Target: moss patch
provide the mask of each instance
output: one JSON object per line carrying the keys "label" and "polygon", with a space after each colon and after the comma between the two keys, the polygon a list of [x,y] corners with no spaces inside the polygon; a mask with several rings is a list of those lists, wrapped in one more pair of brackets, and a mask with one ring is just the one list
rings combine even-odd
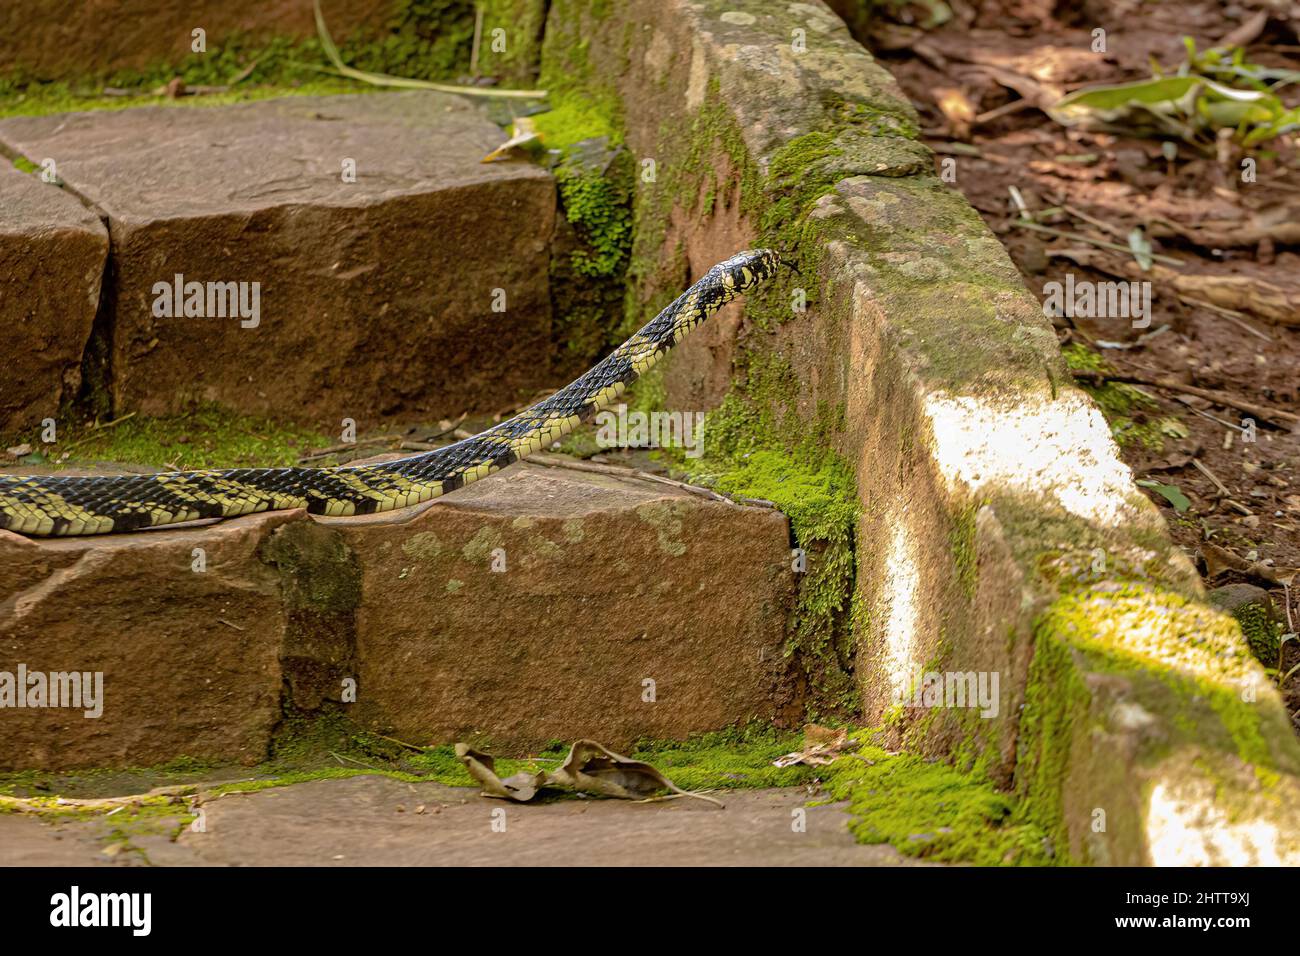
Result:
{"label": "moss patch", "polygon": [[239,415],[214,405],[204,405],[182,415],[155,418],[133,417],[111,426],[97,428],[87,424],[72,425],[58,432],[58,442],[46,445],[39,440],[39,432],[23,436],[35,451],[24,459],[23,464],[65,466],[107,461],[162,468],[195,469],[244,466],[280,466],[293,464],[310,448],[330,445],[330,440],[317,432],[255,416]]}
{"label": "moss patch", "polygon": [[966,862],[982,865],[1044,865],[1056,862],[1051,842],[1037,825],[1025,819],[1016,797],[997,791],[990,782],[977,774],[961,772],[944,763],[915,755],[892,753],[870,743],[876,731],[864,731],[854,737],[862,743],[860,751],[841,757],[823,771],[823,787],[837,800],[847,800],[855,820],[849,827],[860,842],[872,844],[888,843],[905,854],[935,861]]}
{"label": "moss patch", "polygon": [[[1107,582],[1060,596],[1038,621],[1018,747],[1017,786],[1033,819],[1064,849],[1067,832],[1062,801],[1074,747],[1086,742],[1091,722],[1102,719],[1084,675],[1099,672],[1127,682],[1132,698],[1154,712],[1170,735],[1146,746],[1136,759],[1151,765],[1179,746],[1236,754],[1266,790],[1277,783],[1280,773],[1296,773],[1295,761],[1287,741],[1286,714],[1279,708],[1256,703],[1243,691],[1263,682],[1232,618],[1183,595],[1144,583]],[[1093,781],[1101,793],[1107,782]]]}
{"label": "moss patch", "polygon": [[805,785],[818,777],[817,767],[797,766],[778,768],[771,763],[782,755],[801,749],[801,735],[756,723],[751,725],[717,732],[695,735],[682,742],[664,741],[645,741],[638,743],[629,756],[652,764],[682,789],[746,789]]}
{"label": "moss patch", "polygon": [[700,459],[673,458],[689,480],[734,496],[770,501],[789,517],[795,545],[804,553],[792,555],[792,570],[799,575],[799,595],[790,625],[787,653],[797,657],[811,686],[810,719],[850,715],[859,708],[858,694],[852,675],[854,653],[852,618],[854,583],[857,568],[854,535],[860,507],[851,467],[831,451],[833,434],[843,425],[841,410],[822,407],[811,428],[804,425],[796,410],[791,367],[773,357],[759,357],[752,362],[746,384],[734,388],[719,408],[705,417],[704,454]]}
{"label": "moss patch", "polygon": [[[1153,416],[1160,406],[1158,402],[1140,389],[1124,383],[1108,382],[1100,385],[1081,381],[1080,387],[1094,399],[1106,419],[1116,443],[1122,446],[1138,444],[1157,452],[1161,450],[1166,439],[1184,437],[1188,434],[1185,426],[1174,416]],[[1105,374],[1113,370],[1103,357],[1082,345],[1073,344],[1063,349],[1063,356],[1069,369]]]}
{"label": "moss patch", "polygon": [[1249,648],[1257,660],[1267,668],[1276,668],[1278,664],[1282,633],[1282,626],[1265,607],[1257,603],[1248,603],[1240,606],[1232,612],[1237,621]]}

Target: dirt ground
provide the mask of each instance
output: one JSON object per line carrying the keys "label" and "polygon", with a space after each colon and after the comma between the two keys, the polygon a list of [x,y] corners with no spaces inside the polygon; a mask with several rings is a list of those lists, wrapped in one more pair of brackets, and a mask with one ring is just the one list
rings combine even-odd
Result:
{"label": "dirt ground", "polygon": [[[1208,587],[1247,582],[1269,590],[1288,633],[1300,627],[1300,601],[1289,586],[1300,561],[1300,168],[1294,131],[1246,150],[1228,132],[1178,141],[1061,125],[1045,109],[1080,87],[1151,79],[1155,62],[1169,75],[1188,58],[1183,37],[1193,37],[1196,50],[1243,48],[1245,63],[1300,71],[1300,12],[1258,2],[1143,3],[1121,0],[1068,4],[1042,0],[994,0],[974,5],[951,3],[952,19],[936,28],[925,22],[931,6],[904,5],[893,20],[877,21],[860,38],[882,59],[921,113],[924,136],[949,176],[1003,241],[1031,290],[1048,304],[1052,282],[1151,281],[1150,324],[1135,329],[1132,318],[1053,317],[1061,340],[1083,384],[1099,397],[1127,462],[1164,513],[1176,541],[1197,561]],[[1137,227],[1158,259],[1144,271],[1128,240]],[[1290,709],[1300,721],[1300,671],[1282,687]],[[1283,674],[1300,662],[1300,645],[1284,643]],[[1300,104],[1299,83],[1276,88],[1285,106]],[[1095,50],[1098,28],[1105,30],[1105,51]],[[1254,419],[1255,434],[1243,429],[1244,419]]]}
{"label": "dirt ground", "polygon": [[[32,815],[0,814],[0,866],[242,866],[571,865],[600,866],[729,865],[831,866],[925,866],[885,845],[858,845],[846,826],[848,818],[839,805],[806,806],[811,795],[802,787],[718,793],[726,808],[688,799],[651,803],[572,798],[525,806],[480,797],[475,790],[368,775],[341,779],[323,779],[250,793],[230,793],[203,803],[202,832],[166,819],[124,838],[111,817],[50,823]],[[802,831],[794,827],[796,811],[804,813]]]}

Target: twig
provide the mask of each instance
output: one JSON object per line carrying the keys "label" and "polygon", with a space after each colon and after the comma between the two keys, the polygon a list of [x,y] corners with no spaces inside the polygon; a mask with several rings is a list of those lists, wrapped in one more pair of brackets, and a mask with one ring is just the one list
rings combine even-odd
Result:
{"label": "twig", "polygon": [[228,87],[233,87],[249,77],[260,63],[261,57],[254,59],[251,63],[232,78],[228,83]]}
{"label": "twig", "polygon": [[1009,185],[1008,190],[1012,200],[1017,208],[1021,218],[1020,222],[1032,222],[1031,215],[1020,191],[1015,185]]}
{"label": "twig", "polygon": [[1193,465],[1214,484],[1222,496],[1226,498],[1231,496],[1231,492],[1227,488],[1214,473],[1197,458],[1194,456],[1191,460]]}
{"label": "twig", "polygon": [[341,75],[374,85],[429,90],[473,96],[491,96],[509,98],[540,99],[548,95],[546,90],[527,90],[486,88],[445,84],[354,69],[345,65],[325,25],[319,1],[314,0],[315,19],[322,48],[335,70]]}
{"label": "twig", "polygon": [[1210,469],[1194,457],[1190,460],[1195,468],[1208,478],[1216,487],[1223,502],[1249,518],[1253,513],[1248,508],[1233,499],[1229,490]]}
{"label": "twig", "polygon": [[972,126],[982,125],[991,122],[1004,116],[1013,114],[1038,105],[1029,99],[1017,99],[1001,106],[987,111],[974,117]]}
{"label": "twig", "polygon": [[384,772],[382,769],[372,766],[354,758],[339,754],[333,751],[327,751],[328,754],[341,762],[345,760],[370,770],[380,773]]}
{"label": "twig", "polygon": [[1066,212],[1096,227],[1113,236],[1124,238],[1127,234],[1121,229],[1094,217],[1068,204],[1063,204],[1061,208]]}
{"label": "twig", "polygon": [[[1194,413],[1228,429],[1230,433],[1239,431],[1241,427],[1237,424],[1228,422],[1199,408],[1192,404],[1188,398],[1180,395],[1175,395],[1173,398]],[[1142,394],[1149,394],[1143,391]]]}
{"label": "twig", "polygon": [[[1079,234],[1044,226],[1023,218],[1011,220],[1013,226],[1028,229],[1071,240],[1084,242],[1102,248],[1125,253],[1131,255],[1132,251],[1129,247]],[[1185,264],[1180,260],[1153,252],[1150,257],[1155,261],[1181,268]]]}
{"label": "twig", "polygon": [[482,4],[478,2],[475,6],[475,25],[471,52],[470,75],[476,79],[479,75],[478,67],[484,12]]}
{"label": "twig", "polygon": [[1245,317],[1243,313],[1191,296],[1175,289],[1175,294],[1185,302],[1210,310],[1230,320],[1246,331],[1271,344],[1275,340],[1265,333],[1255,328],[1245,321]]}
{"label": "twig", "polygon": [[1220,391],[1200,388],[1184,384],[1168,378],[1151,378],[1122,373],[1108,373],[1080,370],[1072,372],[1076,379],[1102,384],[1108,381],[1148,386],[1193,395],[1223,406],[1244,411],[1262,420],[1272,422],[1284,421],[1292,423],[1300,423],[1300,415],[1293,413],[1256,404]]}
{"label": "twig", "polygon": [[316,460],[347,451],[369,446],[382,444],[391,441],[394,436],[389,435],[357,442],[346,442],[313,451],[297,460],[301,463]]}
{"label": "twig", "polygon": [[374,735],[380,738],[394,743],[411,750],[420,753],[424,753],[426,749],[417,745],[413,745],[401,740],[381,734],[375,733]]}
{"label": "twig", "polygon": [[8,811],[39,814],[62,808],[70,808],[89,811],[140,806],[143,800],[153,797],[169,797],[174,804],[180,802],[180,798],[194,794],[199,790],[197,784],[182,784],[155,788],[145,793],[115,797],[86,799],[76,799],[57,797],[52,804],[43,802],[49,798],[23,798],[0,794],[0,812]]}
{"label": "twig", "polygon": [[[97,423],[92,426],[90,430],[96,432],[113,427],[135,416],[136,412],[133,411],[119,418],[106,423],[101,424]],[[79,439],[64,446],[62,450],[65,452],[89,441],[98,436],[94,434],[90,434]]]}

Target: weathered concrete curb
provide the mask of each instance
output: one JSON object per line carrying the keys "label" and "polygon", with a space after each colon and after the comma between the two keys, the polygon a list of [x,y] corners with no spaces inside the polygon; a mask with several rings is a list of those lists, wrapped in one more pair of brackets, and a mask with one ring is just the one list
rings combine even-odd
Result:
{"label": "weathered concrete curb", "polygon": [[343,712],[366,727],[422,745],[476,739],[513,752],[586,736],[624,748],[641,738],[676,738],[756,720],[795,723],[803,706],[782,650],[794,587],[786,516],[769,508],[741,507],[648,481],[523,464],[493,481],[474,484],[420,509],[345,521],[315,520],[301,511],[252,516],[208,526],[118,536],[37,541],[0,531],[0,672],[103,672],[103,716],[86,719],[78,708],[0,709],[0,769],[149,765],[180,757],[259,762],[285,712]]}
{"label": "weathered concrete curb", "polygon": [[[893,83],[820,2],[770,4],[757,0],[632,2],[613,11],[577,0],[561,0],[551,8],[545,57],[581,36],[593,87],[618,93],[634,152],[657,163],[657,185],[643,185],[637,210],[640,300],[653,304],[677,284],[684,265],[694,273],[746,243],[797,250],[804,275],[680,347],[664,378],[669,408],[701,408],[758,362],[780,362],[800,383],[791,408],[810,426],[829,407],[838,451],[856,470],[862,514],[858,529],[857,678],[869,716],[890,721],[911,744],[980,768],[1018,789],[1064,859],[1101,864],[1300,862],[1300,751],[1278,697],[1245,648],[1234,622],[1206,606],[1194,569],[1172,545],[1155,508],[1134,487],[1098,410],[1072,385],[1047,322],[999,244],[964,200],[936,180],[927,151],[915,141],[915,116]],[[994,672],[1001,677],[997,718],[983,721],[972,710],[900,708],[922,672]],[[751,380],[738,393],[781,416],[785,397],[761,393]],[[808,311],[790,314],[796,285],[807,287]]]}

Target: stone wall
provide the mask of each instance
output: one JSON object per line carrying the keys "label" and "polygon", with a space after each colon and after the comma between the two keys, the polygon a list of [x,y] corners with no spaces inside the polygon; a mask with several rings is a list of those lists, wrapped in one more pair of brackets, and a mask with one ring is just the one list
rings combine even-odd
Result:
{"label": "stone wall", "polygon": [[[1277,695],[1245,647],[1234,622],[1207,607],[1191,563],[1171,544],[1157,510],[1135,488],[1098,410],[1072,383],[1049,324],[999,244],[960,195],[940,183],[916,134],[916,117],[891,80],[822,3],[695,0],[618,5],[556,0],[548,20],[544,60],[581,48],[590,89],[617,93],[637,162],[653,161],[654,176],[638,185],[634,309],[650,310],[712,263],[744,246],[771,245],[793,258],[800,270],[690,339],[671,358],[663,379],[667,408],[708,408],[730,391],[761,407],[795,411],[811,429],[821,409],[833,409],[835,450],[856,470],[861,517],[857,528],[856,673],[867,717],[888,722],[905,743],[980,769],[1019,791],[1064,858],[1089,863],[1270,862],[1300,860],[1300,750]],[[1001,687],[996,716],[983,720],[972,710],[900,707],[922,671],[997,673]],[[774,359],[794,371],[797,397],[763,393],[749,370]],[[801,288],[810,307],[791,310]]]}

